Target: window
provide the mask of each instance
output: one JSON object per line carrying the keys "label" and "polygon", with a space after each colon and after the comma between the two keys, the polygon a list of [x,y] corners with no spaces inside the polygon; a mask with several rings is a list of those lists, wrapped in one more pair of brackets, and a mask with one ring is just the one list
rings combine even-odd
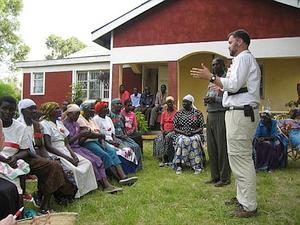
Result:
{"label": "window", "polygon": [[100,98],[104,100],[108,100],[109,96],[109,70],[94,70],[92,71],[77,71],[76,76],[76,81],[81,84],[82,89],[83,93],[83,98],[86,99],[95,99]]}
{"label": "window", "polygon": [[45,73],[43,72],[34,72],[32,73],[31,74],[31,95],[44,95],[45,91]]}

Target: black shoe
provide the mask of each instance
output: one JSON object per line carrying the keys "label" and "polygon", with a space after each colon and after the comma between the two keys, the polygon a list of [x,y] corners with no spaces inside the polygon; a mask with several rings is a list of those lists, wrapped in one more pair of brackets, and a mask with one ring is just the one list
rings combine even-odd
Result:
{"label": "black shoe", "polygon": [[205,184],[215,184],[220,181],[216,179],[212,179],[207,181],[206,180]]}
{"label": "black shoe", "polygon": [[231,183],[230,180],[222,181],[221,180],[213,185],[216,187],[222,187],[226,185],[229,185]]}

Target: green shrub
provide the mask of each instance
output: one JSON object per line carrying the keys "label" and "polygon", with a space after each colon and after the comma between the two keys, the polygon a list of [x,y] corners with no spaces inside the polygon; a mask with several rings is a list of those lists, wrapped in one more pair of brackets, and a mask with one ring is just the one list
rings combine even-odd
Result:
{"label": "green shrub", "polygon": [[136,112],[137,124],[138,124],[137,131],[138,132],[142,134],[148,131],[148,124],[145,118],[144,114],[139,111]]}

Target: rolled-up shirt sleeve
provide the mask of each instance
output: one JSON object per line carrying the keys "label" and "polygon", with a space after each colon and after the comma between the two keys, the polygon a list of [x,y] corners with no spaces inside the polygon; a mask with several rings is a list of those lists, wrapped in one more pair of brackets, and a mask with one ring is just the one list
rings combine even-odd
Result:
{"label": "rolled-up shirt sleeve", "polygon": [[236,93],[238,90],[246,85],[246,81],[248,80],[249,71],[250,69],[248,65],[249,65],[249,63],[245,62],[249,60],[247,56],[248,55],[242,55],[244,56],[235,59],[235,61],[234,65],[231,69],[231,72],[229,77],[224,78],[220,78],[221,84],[222,82],[223,88],[224,90],[229,92]]}

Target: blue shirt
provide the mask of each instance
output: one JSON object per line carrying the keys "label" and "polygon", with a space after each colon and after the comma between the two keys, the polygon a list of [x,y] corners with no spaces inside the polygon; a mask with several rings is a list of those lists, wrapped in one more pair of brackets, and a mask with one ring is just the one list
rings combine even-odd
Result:
{"label": "blue shirt", "polygon": [[140,105],[141,94],[139,92],[136,97],[135,94],[133,94],[130,96],[132,104],[132,106],[137,107],[141,106]]}
{"label": "blue shirt", "polygon": [[271,135],[268,130],[262,122],[261,119],[256,130],[255,137],[278,137],[279,133],[278,134],[277,121],[272,119]]}

